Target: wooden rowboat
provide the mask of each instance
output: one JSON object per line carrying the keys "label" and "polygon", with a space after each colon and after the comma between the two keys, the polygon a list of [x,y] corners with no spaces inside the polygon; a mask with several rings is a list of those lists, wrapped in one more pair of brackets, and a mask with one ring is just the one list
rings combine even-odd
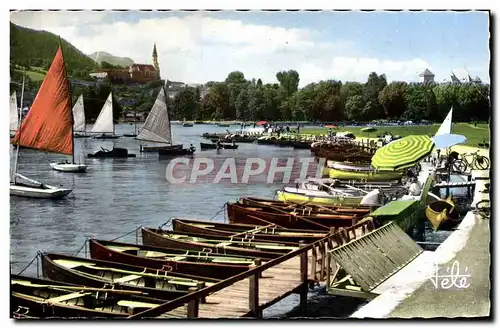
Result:
{"label": "wooden rowboat", "polygon": [[253,259],[226,255],[212,254],[208,251],[190,251],[186,249],[159,247],[144,245],[139,245],[91,239],[89,241],[91,256],[93,259],[97,259],[117,262],[155,269],[158,269],[202,277],[206,277],[218,279],[225,279],[245,271],[254,263]]}
{"label": "wooden rowboat", "polygon": [[[11,275],[11,314],[18,313],[24,316],[42,318],[125,318],[131,315],[158,306],[165,301],[143,296],[139,291],[118,290],[78,286],[47,280]],[[23,309],[25,313],[20,313]]]}
{"label": "wooden rowboat", "polygon": [[88,259],[58,254],[53,254],[47,253],[42,255],[42,267],[44,276],[54,280],[94,287],[109,287],[107,288],[134,290],[142,292],[151,297],[167,300],[175,299],[184,295],[188,292],[188,288],[211,284],[218,281],[217,279],[209,279],[201,277],[196,277],[179,273],[175,273],[119,263],[92,259]]}
{"label": "wooden rowboat", "polygon": [[243,206],[233,203],[227,203],[226,206],[228,219],[230,223],[252,224],[264,225],[275,224],[280,227],[284,228],[318,230],[328,230],[332,227],[347,227],[356,223],[362,217],[358,215],[353,215],[332,213],[310,214],[301,215],[299,211],[289,210],[289,211],[278,209],[258,207]]}
{"label": "wooden rowboat", "polygon": [[236,203],[237,205],[242,206],[270,208],[276,210],[284,210],[286,211],[302,213],[302,215],[319,214],[336,214],[355,215],[362,216],[370,213],[370,207],[359,205],[355,206],[343,205],[324,205],[312,204],[308,202],[298,203],[278,200],[270,199],[263,199],[251,197],[245,197],[239,199]]}
{"label": "wooden rowboat", "polygon": [[249,239],[220,236],[214,236],[192,233],[177,233],[173,231],[148,228],[142,228],[142,239],[144,244],[155,246],[187,249],[200,251],[204,250],[219,254],[229,254],[257,258],[263,260],[267,260],[279,257],[286,253],[297,249],[299,244],[293,243],[276,243],[257,241],[253,241]]}
{"label": "wooden rowboat", "polygon": [[298,243],[302,241],[309,243],[313,242],[321,238],[325,237],[328,231],[324,231],[285,229],[279,228],[273,225],[264,226],[240,224],[230,224],[208,221],[202,221],[182,219],[172,219],[173,230],[176,232],[196,233],[206,235],[235,237],[250,238],[254,240],[284,242],[282,241]]}

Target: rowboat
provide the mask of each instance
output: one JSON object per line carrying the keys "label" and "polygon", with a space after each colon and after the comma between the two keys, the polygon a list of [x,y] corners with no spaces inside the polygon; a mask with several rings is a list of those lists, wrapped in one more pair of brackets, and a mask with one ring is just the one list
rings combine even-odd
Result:
{"label": "rowboat", "polygon": [[220,279],[225,279],[247,270],[255,261],[251,258],[238,257],[224,254],[212,254],[209,249],[205,250],[194,251],[186,249],[161,247],[145,245],[140,245],[91,239],[89,241],[91,257],[97,259],[117,262],[156,269],[160,269],[174,272],[178,272],[190,275]]}
{"label": "rowboat", "polygon": [[281,190],[276,191],[277,199],[283,201],[302,203],[306,202],[311,204],[326,205],[345,205],[352,206],[359,205],[363,199],[364,195],[354,195],[346,193],[330,193],[326,191],[317,191],[306,189],[285,187]]}
{"label": "rowboat", "polygon": [[361,205],[354,206],[340,205],[320,205],[310,204],[309,202],[299,203],[290,202],[286,201],[263,199],[252,197],[241,197],[235,204],[239,206],[252,208],[257,207],[281,213],[284,211],[288,213],[297,213],[303,216],[307,216],[319,214],[326,214],[333,215],[333,214],[362,216],[370,213],[370,207]]}
{"label": "rowboat", "polygon": [[222,146],[214,143],[200,143],[200,148],[201,150],[212,149],[218,149],[222,148]]}
{"label": "rowboat", "polygon": [[291,242],[298,243],[302,241],[309,243],[313,242],[324,237],[329,231],[302,230],[292,229],[285,229],[279,228],[274,225],[261,226],[257,225],[237,224],[229,224],[210,221],[203,221],[183,219],[172,219],[173,231],[181,233],[194,233],[215,236],[222,236],[248,238],[255,240],[283,242]]}
{"label": "rowboat", "polygon": [[293,210],[286,211],[275,208],[267,208],[244,206],[232,203],[227,203],[226,206],[228,219],[230,223],[254,224],[263,225],[276,224],[278,227],[296,229],[323,230],[328,230],[332,227],[347,227],[357,222],[361,216],[359,215],[332,213],[311,214],[307,213],[302,214]]}
{"label": "rowboat", "polygon": [[41,255],[42,259],[42,268],[44,276],[54,280],[94,287],[134,290],[142,292],[151,297],[167,300],[175,299],[184,295],[188,292],[188,288],[204,284],[211,284],[216,280],[206,281],[206,278],[192,276],[180,273],[175,273],[119,263],[99,260],[82,258],[58,254],[45,253]]}
{"label": "rowboat", "polygon": [[323,175],[334,179],[349,180],[379,181],[389,181],[400,180],[402,176],[402,171],[380,171],[376,170],[369,165],[355,165],[351,164],[349,165],[335,162],[327,164],[329,165],[323,169]]}
{"label": "rowboat", "polygon": [[173,231],[148,228],[142,227],[142,239],[144,244],[154,246],[178,248],[200,251],[204,250],[219,254],[229,254],[257,258],[264,260],[273,259],[298,248],[298,244],[281,242],[277,243],[254,241],[248,239],[219,236],[216,237],[207,235],[192,233],[177,233]]}
{"label": "rowboat", "polygon": [[427,206],[425,212],[426,216],[434,228],[434,230],[438,230],[440,228],[444,230],[456,226],[459,222],[459,215],[452,200],[450,195],[448,198],[439,200],[431,203]]}
{"label": "rowboat", "polygon": [[[11,313],[19,313],[24,316],[43,318],[124,318],[136,313],[153,308],[165,302],[164,301],[144,296],[141,292],[125,290],[115,290],[108,288],[101,288],[78,286],[56,282],[50,280],[36,279],[11,275]],[[20,313],[23,309],[25,313]]]}
{"label": "rowboat", "polygon": [[294,187],[285,187],[276,192],[278,199],[282,201],[323,205],[333,205],[356,206],[361,204],[373,206],[376,205],[383,205],[383,195],[389,195],[399,197],[405,194],[407,190],[400,184],[396,184],[384,182],[366,183],[345,182],[340,180],[334,179],[322,178],[318,179],[314,178],[309,178],[299,183]]}

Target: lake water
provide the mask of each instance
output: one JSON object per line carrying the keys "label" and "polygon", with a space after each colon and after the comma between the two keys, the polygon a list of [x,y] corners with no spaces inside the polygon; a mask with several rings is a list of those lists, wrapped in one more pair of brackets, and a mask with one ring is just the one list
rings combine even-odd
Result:
{"label": "lake water", "polygon": [[[248,184],[228,183],[228,178],[217,184],[211,183],[217,172],[212,173],[194,183],[171,184],[164,176],[169,160],[160,159],[157,153],[139,153],[139,142],[133,138],[122,137],[114,140],[98,140],[90,138],[75,139],[76,161],[84,161],[88,166],[88,172],[81,174],[56,172],[50,168],[49,163],[66,158],[65,156],[21,149],[18,172],[30,178],[49,184],[73,189],[73,193],[63,200],[40,200],[14,197],[10,199],[11,272],[18,273],[41,251],[75,254],[82,246],[87,238],[113,239],[134,231],[140,226],[157,227],[173,217],[225,220],[224,204],[229,201],[235,201],[242,196],[273,198],[282,181],[265,184],[267,174],[263,174],[250,178]],[[274,157],[285,159],[311,156],[310,151],[251,144],[239,144],[238,150],[223,150],[218,153],[214,150],[200,151],[199,142],[208,142],[200,136],[205,132],[225,132],[227,128],[210,125],[196,125],[190,128],[172,124],[174,143],[183,143],[186,148],[191,143],[198,149],[190,162],[201,157],[213,159],[217,168],[228,157],[234,157],[239,168],[238,183],[241,179],[241,164],[248,157],[261,158],[268,162]],[[123,159],[86,159],[87,154],[99,150],[101,146],[110,150],[113,146],[126,148],[138,157]],[[281,316],[298,305],[298,297],[292,296],[280,302],[265,312],[265,316]],[[116,134],[134,132],[134,125],[121,124],[116,126]],[[37,274],[36,263],[32,263],[23,274],[33,276]],[[119,240],[127,242],[136,242],[135,232]],[[11,168],[15,151],[11,146]],[[231,126],[229,131],[236,131],[239,126]],[[312,296],[317,295],[321,299],[321,292],[312,292]]]}
{"label": "lake water", "polygon": [[[283,185],[280,174],[272,183],[266,183],[267,172],[249,178],[249,183],[241,183],[243,165],[247,158],[261,158],[269,165],[273,158],[280,158],[280,166],[290,158],[295,159],[294,168],[300,158],[311,157],[310,151],[242,143],[237,150],[214,150],[200,151],[199,142],[209,142],[200,136],[205,132],[224,133],[227,128],[214,125],[195,125],[191,127],[172,125],[174,143],[183,143],[186,148],[192,143],[197,149],[195,155],[189,159],[191,164],[198,158],[207,158],[214,161],[215,168],[212,173],[197,179],[196,183],[189,183],[189,167],[178,164],[177,175],[187,174],[187,181],[183,183],[170,183],[165,175],[170,160],[159,158],[158,153],[139,153],[139,140],[123,137],[112,140],[98,140],[90,138],[75,139],[76,159],[88,164],[88,173],[78,174],[56,172],[50,168],[49,163],[66,158],[65,156],[21,149],[19,160],[19,173],[47,184],[58,185],[73,189],[73,193],[63,200],[41,200],[12,197],[10,201],[11,271],[16,274],[25,267],[36,255],[38,251],[44,251],[73,254],[79,251],[87,238],[113,239],[131,233],[119,240],[136,243],[135,230],[141,226],[157,227],[173,217],[195,218],[207,220],[225,221],[224,203],[234,201],[243,196],[273,198],[276,190]],[[327,297],[323,289],[310,292],[310,314],[314,316],[346,316],[361,303],[355,299]],[[102,147],[110,149],[114,146],[126,148],[138,157],[123,159],[86,159],[87,154],[98,150]],[[284,317],[299,304],[298,296],[292,295],[265,311],[265,317]],[[229,158],[235,158],[238,183],[230,183],[228,178],[218,183],[212,183],[220,166]],[[116,126],[116,134],[134,132],[134,125],[121,124]],[[35,263],[26,269],[24,274],[36,276],[37,271]],[[435,234],[431,240],[443,241],[449,233]],[[312,162],[308,171],[309,176],[316,173],[316,164]],[[291,180],[298,177],[299,168],[294,169]],[[231,126],[229,131],[236,131],[239,126]],[[11,156],[15,153],[11,146]],[[83,250],[79,255],[84,256]]]}

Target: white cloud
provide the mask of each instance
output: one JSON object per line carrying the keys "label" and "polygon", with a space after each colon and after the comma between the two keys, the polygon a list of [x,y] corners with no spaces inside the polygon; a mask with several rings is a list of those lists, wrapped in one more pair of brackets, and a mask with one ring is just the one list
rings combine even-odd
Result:
{"label": "white cloud", "polygon": [[[133,21],[122,21],[123,13],[118,16],[111,12],[87,12],[17,12],[11,14],[11,22],[31,28],[44,29],[60,35],[86,54],[90,54],[96,51],[105,51],[117,56],[127,56],[140,63],[150,63],[153,42],[157,44],[162,77],[183,82],[202,83],[212,80],[223,80],[231,71],[238,70],[243,72],[248,79],[260,78],[265,82],[276,82],[275,73],[280,70],[296,69],[301,77],[300,86],[323,79],[332,79],[365,81],[369,73],[373,71],[386,74],[388,80],[417,81],[419,73],[432,64],[448,76],[446,63],[432,63],[429,59],[411,58],[406,60],[396,61],[385,58],[366,58],[357,44],[350,40],[331,40],[320,31],[306,28],[288,28],[263,25],[249,24],[239,20],[219,19],[214,18],[205,13],[195,13],[183,16],[177,16],[166,12],[164,18],[146,14]],[[483,72],[472,73],[478,75],[484,80]],[[436,79],[445,77],[436,73]]]}

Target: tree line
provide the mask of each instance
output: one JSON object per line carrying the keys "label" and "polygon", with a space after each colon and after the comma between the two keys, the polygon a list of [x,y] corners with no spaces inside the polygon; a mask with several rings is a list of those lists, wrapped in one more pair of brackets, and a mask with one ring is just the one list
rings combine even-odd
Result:
{"label": "tree line", "polygon": [[238,120],[255,121],[259,120],[282,121],[320,121],[324,122],[347,121],[367,122],[375,120],[410,120],[414,121],[427,120],[435,122],[442,121],[452,106],[454,110],[454,121],[489,121],[491,108],[489,98],[490,86],[485,84],[467,83],[456,84],[416,83],[409,83],[398,81],[388,83],[384,74],[370,73],[365,83],[330,80],[311,83],[299,89],[300,74],[294,70],[277,72],[276,77],[279,83],[265,84],[259,79],[246,80],[242,72],[236,71],[230,73],[223,82],[207,82],[208,92],[202,97],[200,87],[184,87],[176,95],[171,104],[173,117],[177,119],[196,120]]}

